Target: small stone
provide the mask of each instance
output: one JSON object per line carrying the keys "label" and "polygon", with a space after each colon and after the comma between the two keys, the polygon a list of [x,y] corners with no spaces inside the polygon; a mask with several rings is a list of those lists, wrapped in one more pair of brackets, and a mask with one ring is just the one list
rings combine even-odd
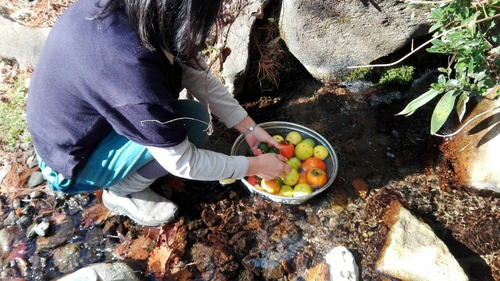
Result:
{"label": "small stone", "polygon": [[329,266],[329,270],[330,280],[339,281],[355,281],[359,280],[359,270],[353,255],[348,249],[342,246],[337,246],[330,251],[325,257],[326,262]]}
{"label": "small stone", "polygon": [[39,185],[42,184],[45,180],[41,172],[37,171],[37,172],[32,173],[28,180],[28,186],[30,187],[34,187]]}
{"label": "small stone", "polygon": [[39,198],[43,196],[45,193],[39,190],[36,190],[30,193],[30,198],[33,199]]}
{"label": "small stone", "polygon": [[35,233],[39,236],[43,237],[46,236],[47,233],[50,226],[50,223],[45,221],[43,221],[37,225],[34,229]]}
{"label": "small stone", "polygon": [[27,160],[26,164],[29,169],[33,168],[37,166],[38,166],[38,162],[37,158],[33,155],[34,156],[30,156]]}
{"label": "small stone", "polygon": [[19,198],[15,198],[12,203],[12,207],[15,209],[16,209],[21,207],[21,200]]}
{"label": "small stone", "polygon": [[32,222],[32,218],[30,216],[24,215],[23,214],[15,223],[24,229],[26,229]]}

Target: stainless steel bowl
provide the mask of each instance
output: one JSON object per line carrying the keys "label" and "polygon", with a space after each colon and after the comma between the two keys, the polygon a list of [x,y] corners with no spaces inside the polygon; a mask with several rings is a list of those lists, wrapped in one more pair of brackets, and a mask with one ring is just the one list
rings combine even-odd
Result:
{"label": "stainless steel bowl", "polygon": [[[241,181],[251,192],[256,193],[263,197],[276,202],[287,204],[300,204],[308,200],[321,193],[331,186],[337,176],[338,168],[338,159],[335,151],[330,143],[325,138],[315,131],[311,129],[301,125],[289,122],[281,121],[273,121],[259,124],[259,126],[272,135],[278,134],[284,136],[291,131],[297,131],[305,138],[309,137],[315,140],[317,144],[321,144],[327,148],[329,152],[329,156],[324,160],[327,167],[328,180],[326,184],[319,189],[308,195],[297,197],[287,197],[275,195],[260,190],[251,185],[247,180],[241,178]],[[231,155],[245,155],[248,147],[243,135],[240,135],[235,141],[231,150]]]}

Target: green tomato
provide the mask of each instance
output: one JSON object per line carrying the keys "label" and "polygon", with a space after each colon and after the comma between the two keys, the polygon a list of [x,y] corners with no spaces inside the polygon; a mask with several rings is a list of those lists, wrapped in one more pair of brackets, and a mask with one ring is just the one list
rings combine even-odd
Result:
{"label": "green tomato", "polygon": [[296,157],[291,157],[287,162],[289,166],[293,169],[294,169],[298,170],[300,167],[302,163],[301,160],[300,160]]}
{"label": "green tomato", "polygon": [[293,195],[293,189],[292,187],[287,185],[283,185],[281,188],[279,193],[277,194],[280,196],[288,197],[292,197]]}
{"label": "green tomato", "polygon": [[272,137],[279,143],[283,142],[285,140],[283,136],[279,135],[273,135]]}
{"label": "green tomato", "polygon": [[302,137],[299,132],[295,131],[290,131],[285,138],[288,141],[294,145],[296,145],[302,141]]}
{"label": "green tomato", "polygon": [[313,156],[318,158],[322,160],[326,159],[327,158],[329,154],[328,150],[325,146],[321,145],[318,145],[314,147],[313,152]]}
{"label": "green tomato", "polygon": [[290,173],[286,174],[283,180],[284,185],[294,186],[294,185],[298,183],[299,179],[299,174],[297,170],[296,169],[292,169]]}
{"label": "green tomato", "polygon": [[263,142],[260,142],[257,147],[259,149],[263,152],[261,153],[267,153],[269,151],[269,147],[267,143]]}
{"label": "green tomato", "polygon": [[299,183],[294,187],[293,192],[293,196],[296,197],[304,196],[309,194],[313,191],[311,187],[306,183]]}
{"label": "green tomato", "polygon": [[312,156],[314,152],[313,147],[306,143],[302,142],[301,141],[295,148],[295,157],[299,158],[298,159],[303,161]]}
{"label": "green tomato", "polygon": [[269,147],[269,148],[268,152],[271,153],[280,154],[279,148],[278,150],[276,147]]}
{"label": "green tomato", "polygon": [[307,143],[313,147],[317,146],[316,145],[315,139],[314,141],[312,138],[306,138],[301,141]]}

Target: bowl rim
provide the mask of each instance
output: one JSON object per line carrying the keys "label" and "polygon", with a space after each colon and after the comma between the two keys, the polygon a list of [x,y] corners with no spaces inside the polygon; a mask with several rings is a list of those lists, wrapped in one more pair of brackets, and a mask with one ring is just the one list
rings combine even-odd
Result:
{"label": "bowl rim", "polygon": [[[323,192],[331,186],[337,177],[338,171],[338,158],[335,150],[328,140],[320,134],[314,130],[305,126],[295,123],[284,121],[270,121],[257,124],[257,125],[265,130],[268,129],[283,129],[291,131],[296,130],[306,133],[318,141],[328,149],[333,166],[332,172],[327,182],[319,189],[309,194],[295,197],[288,197],[271,194],[257,189],[249,184],[245,178],[240,179],[243,184],[252,192],[257,193],[273,201],[289,204],[300,204]],[[245,136],[241,134],[234,142],[231,149],[231,155],[237,155],[238,149],[245,139]]]}

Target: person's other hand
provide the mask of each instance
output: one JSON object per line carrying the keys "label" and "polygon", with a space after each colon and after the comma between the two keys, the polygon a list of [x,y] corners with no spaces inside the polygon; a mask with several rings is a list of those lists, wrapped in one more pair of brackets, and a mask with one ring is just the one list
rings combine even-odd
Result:
{"label": "person's other hand", "polygon": [[267,132],[259,126],[257,126],[251,133],[246,136],[245,135],[245,139],[254,154],[255,155],[259,155],[263,153],[257,147],[259,143],[263,142],[267,144],[271,147],[275,147],[280,150],[281,146],[268,132]]}
{"label": "person's other hand", "polygon": [[263,179],[274,179],[280,177],[282,178],[291,171],[291,167],[287,163],[287,158],[279,154],[271,153],[267,153],[252,157],[248,157],[249,161],[249,166],[248,175],[256,175]]}

